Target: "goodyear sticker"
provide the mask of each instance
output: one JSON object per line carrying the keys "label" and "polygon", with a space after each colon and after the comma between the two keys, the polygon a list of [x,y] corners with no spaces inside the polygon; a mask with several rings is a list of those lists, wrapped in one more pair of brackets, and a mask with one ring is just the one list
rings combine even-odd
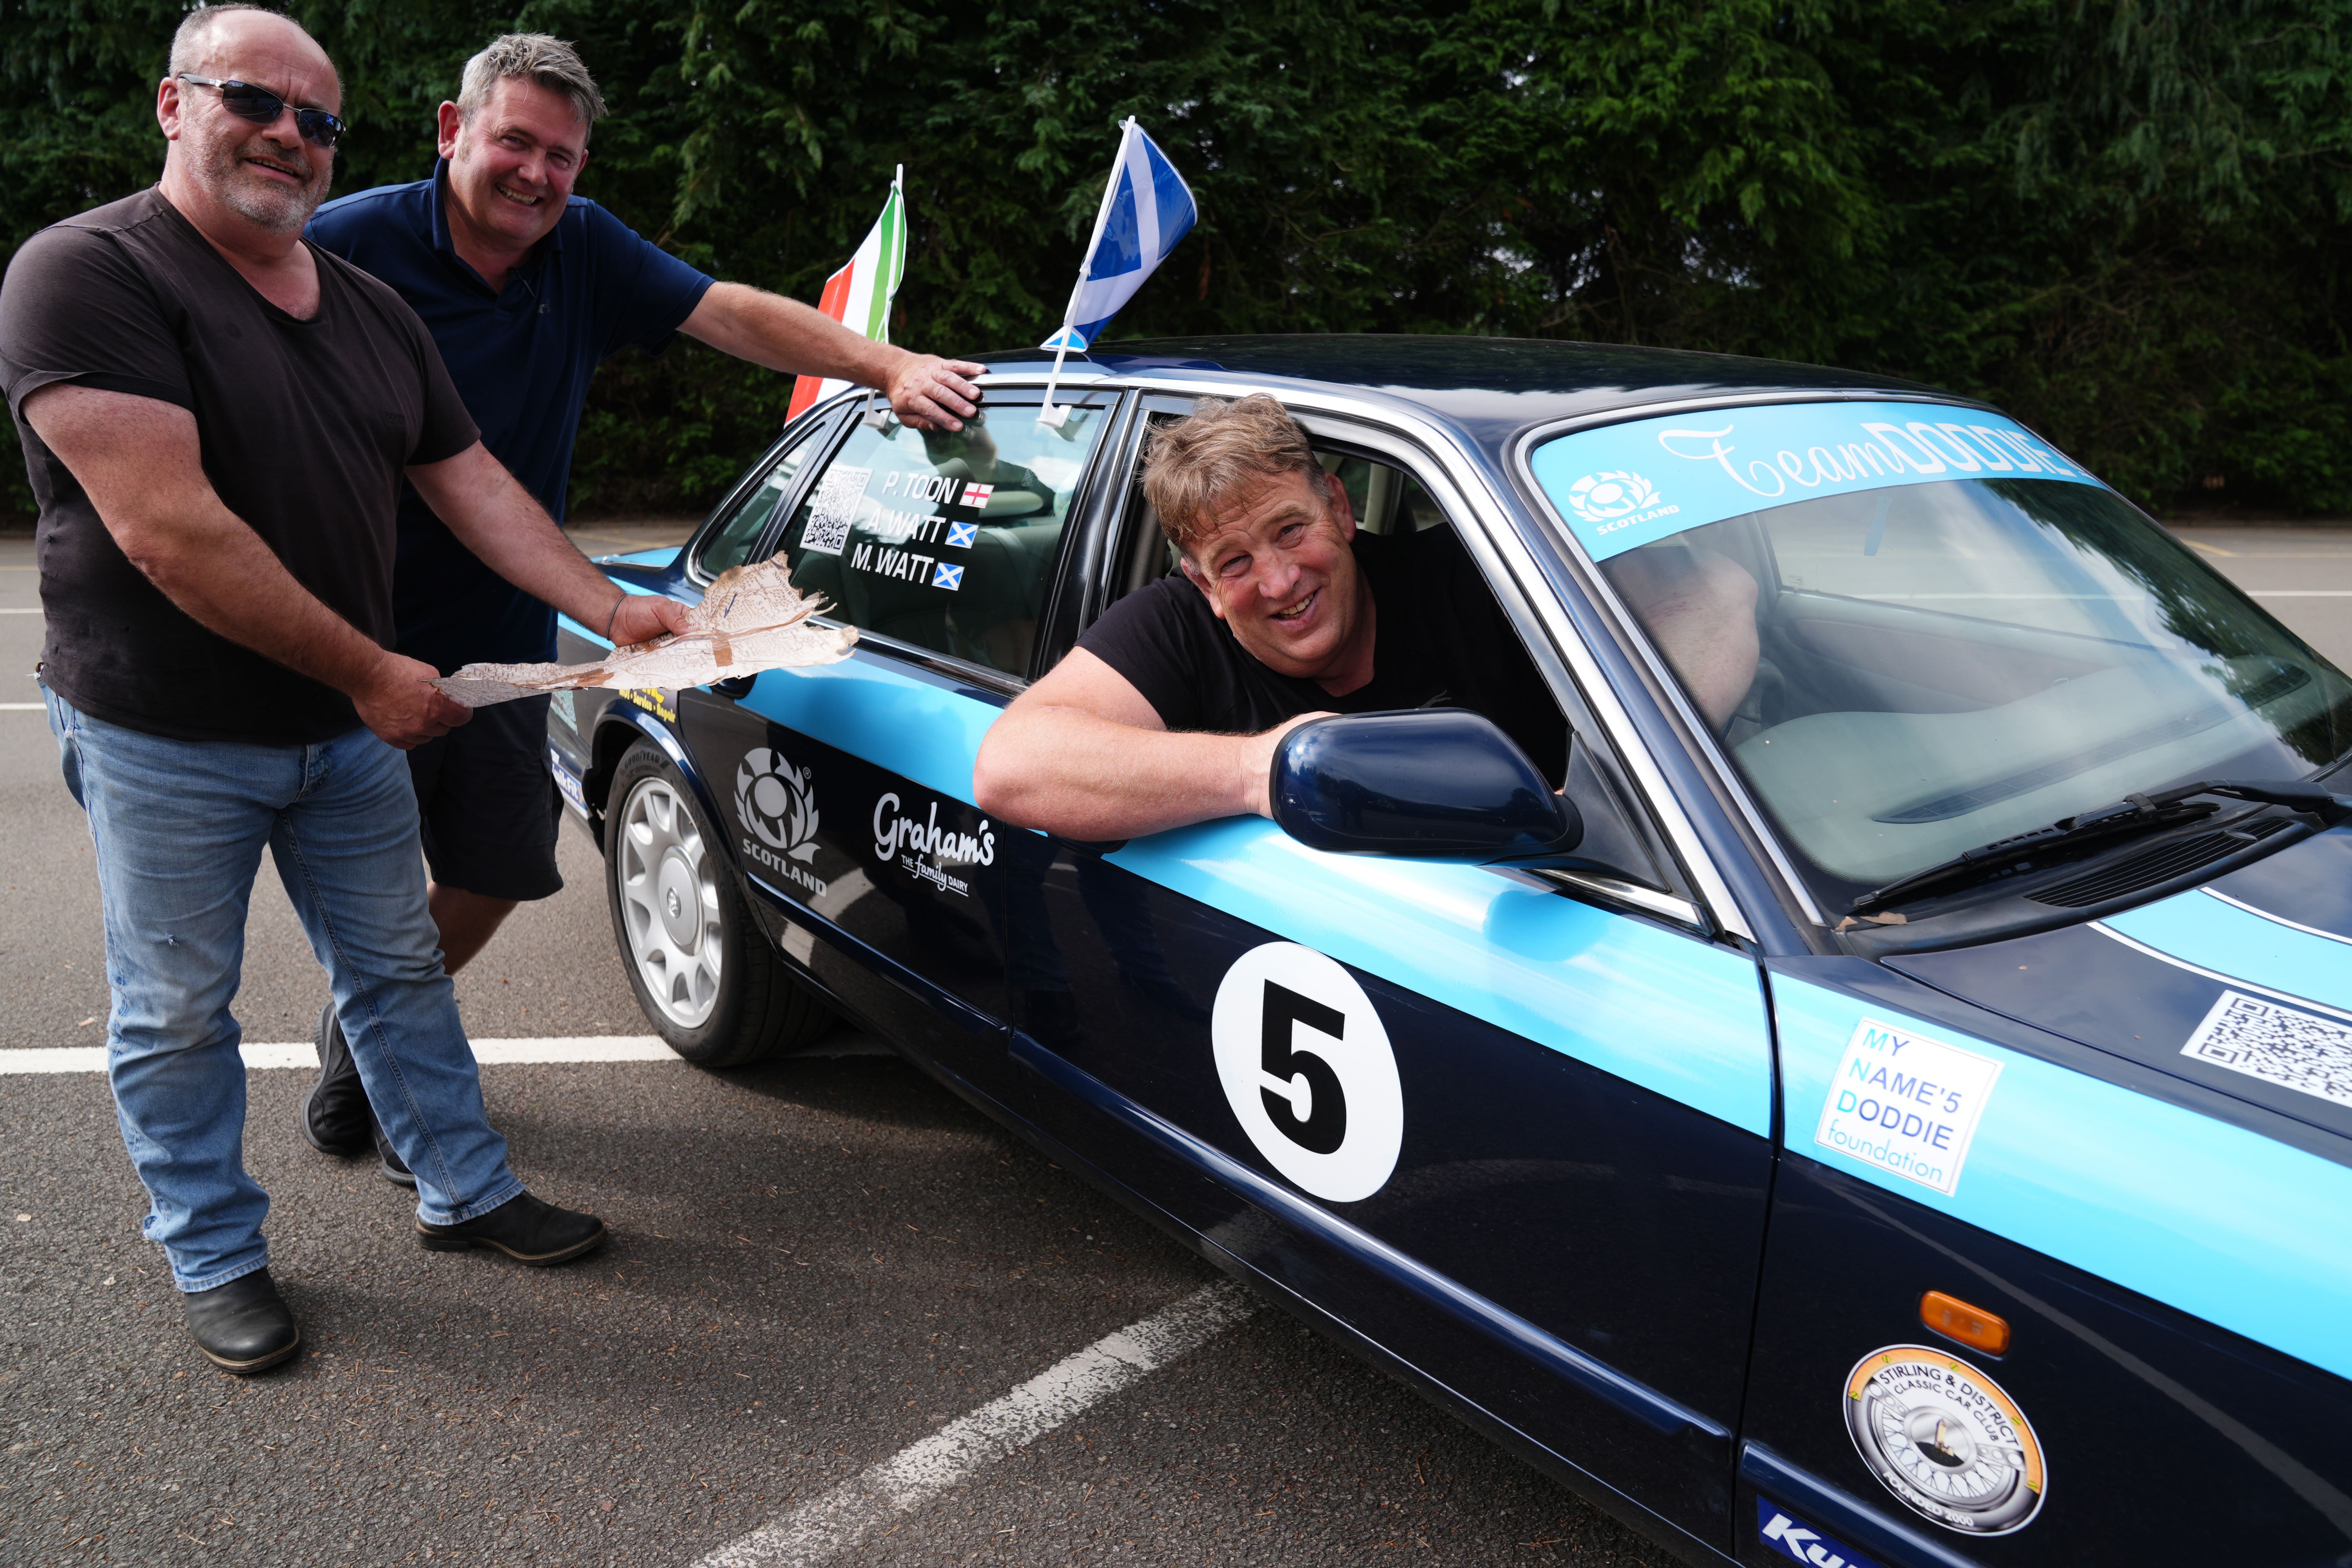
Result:
{"label": "goodyear sticker", "polygon": [[1815,1131],[1815,1143],[1951,1196],[1957,1186],[1975,1131],[2001,1068],[1997,1060],[1867,1017],[1858,1023],[1834,1073]]}
{"label": "goodyear sticker", "polygon": [[2037,1436],[2015,1401],[1985,1373],[1947,1352],[1915,1345],[1895,1345],[1876,1351],[1860,1360],[1849,1375],[1843,1395],[1845,1423],[1862,1459],[1881,1482],[1912,1510],[1949,1530],[1977,1535],[2007,1535],[2032,1522],[2048,1489],[2046,1467]]}

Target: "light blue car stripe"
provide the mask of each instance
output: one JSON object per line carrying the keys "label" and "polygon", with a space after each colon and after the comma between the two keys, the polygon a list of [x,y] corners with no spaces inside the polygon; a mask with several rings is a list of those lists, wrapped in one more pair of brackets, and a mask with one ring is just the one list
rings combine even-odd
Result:
{"label": "light blue car stripe", "polygon": [[[1305,848],[1261,818],[1234,818],[1135,840],[1107,858],[1135,875],[1765,1138],[1770,1132],[1771,1079],[1760,988],[1752,962],[1695,939],[1681,937],[1477,868],[1323,854]],[[841,664],[765,672],[744,703],[772,720],[950,797],[971,801],[973,758],[997,707],[908,677],[879,659],[856,656]]]}
{"label": "light blue car stripe", "polygon": [[854,654],[850,659],[830,665],[772,670],[761,674],[742,704],[764,717],[944,795],[970,803],[973,795],[973,763],[982,735],[1003,710],[978,699],[907,676],[881,658]]}
{"label": "light blue car stripe", "polygon": [[[1790,1150],[2331,1372],[2352,1378],[2352,1168],[2084,1074],[1778,973],[1771,980],[1779,1024]],[[1814,1142],[1812,1138],[1849,1037],[1864,1015],[1998,1060],[2002,1067],[1951,1197]]]}
{"label": "light blue car stripe", "polygon": [[2340,941],[2270,920],[2232,903],[2192,890],[2102,920],[2104,924],[2146,946],[2224,975],[2236,975],[2270,990],[2305,998],[2339,1010],[2352,1010],[2352,954]]}
{"label": "light blue car stripe", "polygon": [[1771,1084],[1759,982],[1751,960],[1477,867],[1327,854],[1306,848],[1261,818],[1232,818],[1134,840],[1107,858],[1163,887],[1749,1131],[1769,1136]]}

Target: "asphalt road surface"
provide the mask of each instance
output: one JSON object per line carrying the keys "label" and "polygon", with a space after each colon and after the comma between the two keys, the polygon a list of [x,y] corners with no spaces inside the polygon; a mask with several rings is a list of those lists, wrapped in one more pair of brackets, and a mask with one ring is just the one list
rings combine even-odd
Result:
{"label": "asphalt road surface", "polygon": [[[362,1163],[322,1159],[294,1131],[303,1071],[252,1072],[247,1161],[272,1194],[273,1270],[305,1324],[306,1355],[289,1370],[242,1382],[213,1372],[188,1346],[161,1256],[136,1235],[143,1205],[98,1073],[0,1075],[0,1563],[690,1563],[750,1538],[748,1562],[1265,1563],[1357,1560],[1444,1563],[1663,1564],[1665,1558],[1557,1487],[1279,1314],[1215,1292],[1207,1267],[868,1041],[845,1032],[822,1055],[720,1076],[667,1060],[487,1065],[484,1089],[520,1171],[544,1196],[604,1215],[616,1240],[593,1260],[548,1272],[415,1248],[409,1200]],[[30,675],[41,635],[29,542],[0,540],[0,1050],[102,1045],[108,1001],[88,834],[61,784]],[[615,961],[593,856],[567,827],[564,893],[521,911],[457,987],[477,1038],[640,1036],[646,1031]],[[2337,661],[2352,666],[2352,531],[2208,529],[2183,536]],[[324,982],[272,876],[257,887],[240,1012],[248,1042],[308,1040]],[[592,549],[656,538],[604,532]]]}

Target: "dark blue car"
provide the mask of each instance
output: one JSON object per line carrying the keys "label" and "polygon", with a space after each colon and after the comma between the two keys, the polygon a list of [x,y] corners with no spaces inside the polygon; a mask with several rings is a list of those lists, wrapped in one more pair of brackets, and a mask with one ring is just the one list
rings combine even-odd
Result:
{"label": "dark blue car", "polygon": [[[1694,1563],[2312,1564],[2352,1563],[2352,803],[2328,783],[2352,753],[2352,681],[2063,453],[1995,410],[1914,385],[1787,363],[1488,339],[1328,338],[1132,342],[1072,369],[1064,426],[1036,420],[1047,365],[1028,353],[993,361],[984,426],[948,438],[879,421],[853,395],[795,420],[680,553],[609,563],[625,587],[691,600],[723,569],[779,555],[862,637],[850,660],[686,690],[577,693],[551,721],[551,769],[605,858],[616,941],[649,1019],[686,1058],[724,1067],[801,1044],[842,1013],[1198,1250]],[[1556,778],[1472,713],[1363,716],[1309,726],[1277,764],[1282,822],[1234,818],[1120,844],[1067,842],[989,819],[973,803],[974,753],[994,717],[1110,604],[1172,567],[1135,474],[1148,433],[1208,398],[1257,392],[1294,411],[1374,532],[1454,530],[1555,697],[1574,740]],[[1695,628],[1675,585],[1705,580],[1741,606]],[[567,622],[567,660],[604,647]]]}

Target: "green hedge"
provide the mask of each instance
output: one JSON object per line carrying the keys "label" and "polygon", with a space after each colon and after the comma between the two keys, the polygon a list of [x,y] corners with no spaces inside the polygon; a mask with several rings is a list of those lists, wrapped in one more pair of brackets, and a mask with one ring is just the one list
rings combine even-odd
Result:
{"label": "green hedge", "polygon": [[[551,31],[578,41],[613,102],[581,189],[714,274],[811,298],[873,219],[894,163],[906,164],[913,250],[894,331],[900,341],[949,353],[1036,342],[1064,302],[1122,117],[1138,114],[1194,184],[1202,221],[1120,320],[1116,332],[1430,331],[1604,340],[1782,356],[1911,376],[1998,400],[2140,499],[2352,512],[2345,259],[2352,251],[2352,0],[2187,4],[2177,1],[1484,0],[1208,5],[1180,0],[830,0],[486,5],[295,5],[341,66],[352,122],[339,192],[429,172],[432,115],[470,49],[508,27]],[[0,237],[11,247],[44,223],[141,187],[161,163],[151,101],[178,6],[149,0],[0,0]],[[604,369],[589,408],[572,492],[579,512],[701,507],[776,428],[790,383],[683,342],[657,360],[625,354]]]}

